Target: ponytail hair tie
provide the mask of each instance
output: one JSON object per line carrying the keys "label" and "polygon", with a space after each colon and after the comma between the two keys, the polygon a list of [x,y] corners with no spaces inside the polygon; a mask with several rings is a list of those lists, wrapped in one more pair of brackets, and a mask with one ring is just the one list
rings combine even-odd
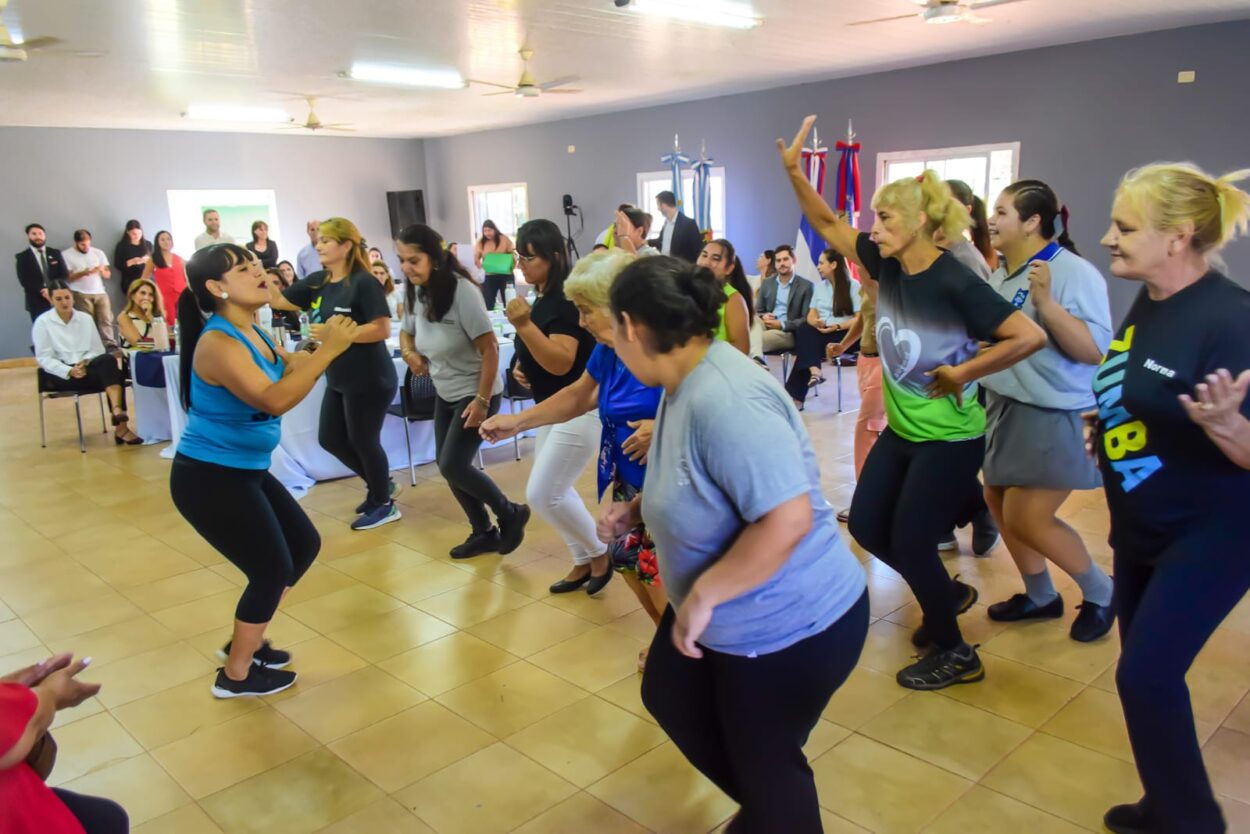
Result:
{"label": "ponytail hair tie", "polygon": [[1055,222],[1056,228],[1055,233],[1056,237],[1062,236],[1067,231],[1069,218],[1069,212],[1066,205],[1061,205]]}

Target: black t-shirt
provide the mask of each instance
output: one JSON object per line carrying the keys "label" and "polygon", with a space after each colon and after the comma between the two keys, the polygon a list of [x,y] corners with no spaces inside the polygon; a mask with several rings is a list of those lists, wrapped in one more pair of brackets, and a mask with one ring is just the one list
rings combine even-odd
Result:
{"label": "black t-shirt", "polygon": [[531,313],[531,320],[546,336],[559,335],[569,336],[577,340],[577,352],[572,366],[568,373],[556,376],[548,372],[535,360],[520,337],[515,338],[515,360],[528,380],[536,402],[541,402],[580,378],[596,343],[593,337],[579,325],[579,314],[575,305],[560,292],[544,293],[534,302]]}
{"label": "black t-shirt", "polygon": [[245,244],[247,249],[256,255],[265,269],[276,268],[279,257],[279,251],[276,242],[270,240],[267,244],[266,250],[262,252],[257,251],[254,242],[250,241]]}
{"label": "black t-shirt", "polygon": [[127,292],[132,282],[142,277],[145,269],[145,263],[139,263],[133,266],[127,266],[126,262],[134,258],[140,258],[152,254],[152,245],[150,241],[142,238],[139,244],[131,244],[128,238],[124,237],[115,248],[113,263],[115,268],[121,270],[120,285],[123,292]]}
{"label": "black t-shirt", "polygon": [[[1234,464],[1187,415],[1177,396],[1185,393],[1196,399],[1195,386],[1221,367],[1235,376],[1250,367],[1250,339],[1245,331],[1250,320],[1250,293],[1215,271],[1163,301],[1152,301],[1144,287],[1129,311],[1094,378],[1093,388],[1099,403],[1101,438],[1097,445],[1111,517],[1110,543],[1115,550],[1148,562],[1180,534],[1244,511],[1250,506],[1250,472]],[[1249,397],[1240,412],[1250,418]]]}
{"label": "black t-shirt", "polygon": [[[336,315],[349,315],[357,324],[368,324],[379,318],[391,318],[382,285],[370,274],[358,271],[342,281],[330,283],[324,270],[312,274],[283,290],[284,298],[308,312],[312,323],[321,323]],[[356,343],[331,363],[326,374],[327,386],[338,391],[356,391],[379,387],[397,388],[398,383],[394,363],[385,342]]]}

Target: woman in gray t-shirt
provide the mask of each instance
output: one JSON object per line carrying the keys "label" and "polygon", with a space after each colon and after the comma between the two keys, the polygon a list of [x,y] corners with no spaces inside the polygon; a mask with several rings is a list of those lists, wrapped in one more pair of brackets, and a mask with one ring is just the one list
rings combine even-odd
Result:
{"label": "woman in gray t-shirt", "polygon": [[832,695],[854,668],[867,633],[868,605],[864,571],[840,537],[833,511],[822,495],[817,461],[796,409],[777,382],[731,345],[712,340],[725,294],[709,270],[658,255],[631,263],[615,281],[611,294],[616,354],[640,383],[665,389],[654,428],[642,494],[618,523],[624,527],[644,520],[654,539],[670,601],[649,651],[642,686],[643,703],[691,763],[742,806],[737,823],[746,831],[821,832],[815,784],[801,748]]}

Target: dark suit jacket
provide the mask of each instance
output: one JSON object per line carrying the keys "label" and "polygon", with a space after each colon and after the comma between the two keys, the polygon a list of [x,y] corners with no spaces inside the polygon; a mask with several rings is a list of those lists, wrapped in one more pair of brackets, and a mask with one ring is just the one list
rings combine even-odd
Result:
{"label": "dark suit jacket", "polygon": [[[811,303],[814,286],[812,282],[796,274],[791,282],[787,308],[786,322],[783,327],[784,332],[795,332],[806,319]],[[758,292],[756,310],[758,315],[771,314],[776,304],[779,279],[774,276],[763,281]]]}
{"label": "dark suit jacket", "polygon": [[27,310],[32,313],[40,313],[50,309],[51,305],[42,297],[41,292],[54,280],[68,281],[68,274],[66,265],[60,251],[51,247],[45,247],[48,263],[48,273],[46,281],[38,259],[29,246],[15,255],[17,278],[25,293]]}
{"label": "dark suit jacket", "polygon": [[[692,263],[696,262],[704,244],[704,240],[696,222],[682,213],[678,213],[674,219],[674,230],[672,238],[670,255]],[[663,234],[648,242],[654,247],[662,251]]]}

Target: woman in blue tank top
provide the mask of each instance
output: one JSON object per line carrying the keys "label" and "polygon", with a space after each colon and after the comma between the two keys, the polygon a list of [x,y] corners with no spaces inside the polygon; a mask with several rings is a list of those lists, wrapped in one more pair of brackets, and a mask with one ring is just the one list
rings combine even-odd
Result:
{"label": "woman in blue tank top", "polygon": [[280,438],[280,416],[304,399],[331,362],[351,346],[357,325],[340,315],[327,321],[316,353],[288,354],[252,323],[255,312],[269,301],[267,278],[242,246],[218,244],[199,251],[187,264],[188,286],[178,302],[178,319],[182,338],[181,373],[182,398],[188,412],[188,426],[179,441],[170,481],[172,501],[182,515],[208,543],[244,573],[249,581],[237,605],[232,639],[218,654],[225,662],[212,687],[213,696],[225,698],[271,694],[294,684],[296,673],[280,670],[290,662],[289,653],[272,648],[263,637],[283,595],[308,569],[320,549],[320,538],[313,524],[281,483],[268,472],[271,455]]}

